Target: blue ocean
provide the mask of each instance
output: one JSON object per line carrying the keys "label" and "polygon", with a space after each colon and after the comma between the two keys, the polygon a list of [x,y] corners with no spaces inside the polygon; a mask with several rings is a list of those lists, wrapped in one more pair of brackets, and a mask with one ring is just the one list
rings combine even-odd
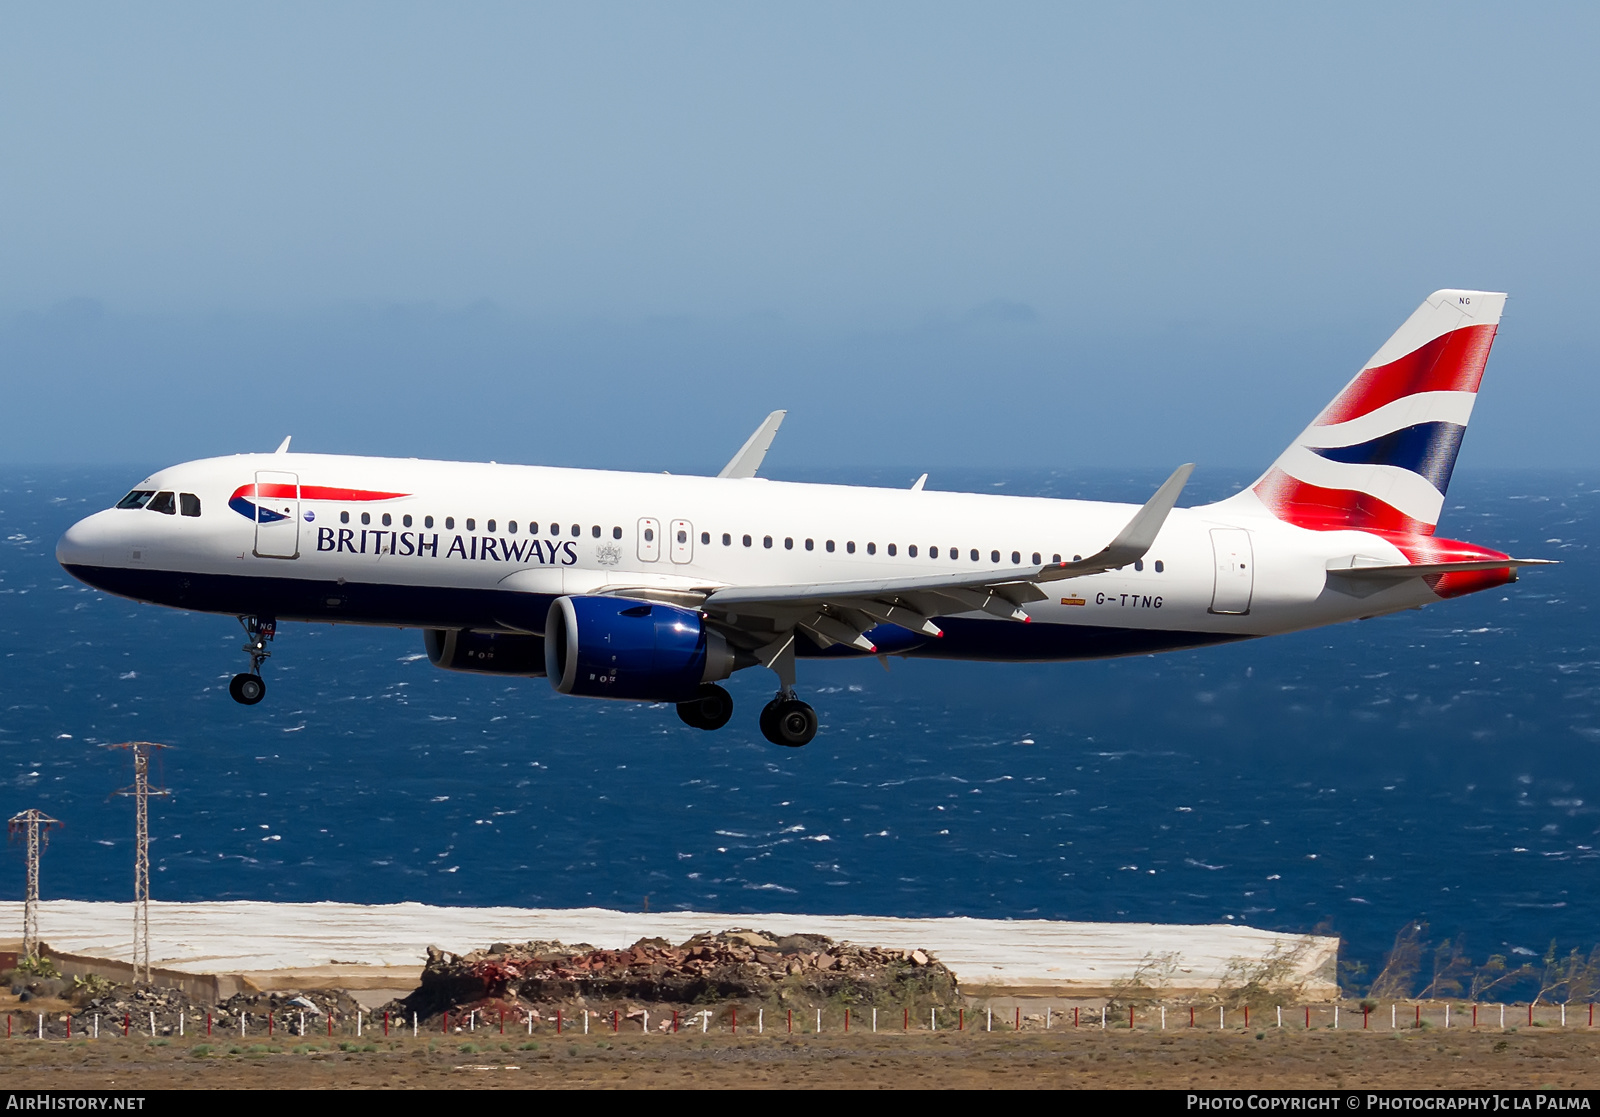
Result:
{"label": "blue ocean", "polygon": [[[1600,637],[1588,597],[1600,527],[1600,482],[1574,472],[1456,473],[1440,532],[1521,555],[1563,560],[1507,587],[1392,617],[1201,651],[1091,663],[1016,666],[925,661],[802,662],[801,693],[818,708],[823,731],[806,749],[782,750],[759,737],[754,717],[775,686],[759,668],[731,680],[738,711],[728,729],[710,735],[683,727],[670,707],[564,699],[544,681],[441,673],[425,659],[420,632],[283,625],[266,669],[271,691],[260,707],[235,706],[225,684],[245,663],[236,621],[133,604],[76,584],[53,561],[55,539],[76,518],[114,502],[148,467],[14,468],[0,470],[0,810],[40,808],[64,821],[44,856],[44,895],[107,901],[132,897],[133,802],[112,794],[132,781],[128,754],[104,746],[137,738],[165,743],[156,774],[171,795],[152,805],[153,891],[157,898],[522,905],[1239,923],[1280,930],[1328,929],[1344,937],[1346,957],[1377,969],[1399,926],[1419,918],[1481,959],[1600,941]],[[1142,501],[1162,478],[1157,472],[936,472],[929,487]],[[1200,471],[1185,502],[1217,499],[1252,479],[1248,472]],[[918,471],[823,471],[791,478],[905,485]],[[14,845],[0,894],[21,897],[24,858]]]}

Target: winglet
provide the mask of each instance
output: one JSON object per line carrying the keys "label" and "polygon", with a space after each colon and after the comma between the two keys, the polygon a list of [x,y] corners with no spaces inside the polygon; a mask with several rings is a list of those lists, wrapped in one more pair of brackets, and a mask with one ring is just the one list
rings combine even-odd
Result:
{"label": "winglet", "polygon": [[722,478],[750,478],[755,476],[786,414],[786,409],[771,412],[735,455],[716,476]]}
{"label": "winglet", "polygon": [[928,473],[924,472],[911,486],[911,491],[922,491],[928,478]]}
{"label": "winglet", "polygon": [[1038,581],[1050,581],[1083,576],[1125,566],[1143,558],[1153,544],[1166,518],[1172,510],[1195,467],[1192,462],[1179,467],[1102,551],[1085,559],[1045,567],[1038,576]]}
{"label": "winglet", "polygon": [[285,454],[288,452],[292,436],[286,436],[274,452],[276,454]]}

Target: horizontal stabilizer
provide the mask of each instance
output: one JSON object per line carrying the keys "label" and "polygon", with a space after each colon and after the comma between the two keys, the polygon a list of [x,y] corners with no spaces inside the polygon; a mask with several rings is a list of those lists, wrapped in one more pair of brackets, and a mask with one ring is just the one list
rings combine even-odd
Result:
{"label": "horizontal stabilizer", "polygon": [[1558,560],[1534,559],[1497,559],[1430,563],[1400,564],[1330,568],[1327,573],[1345,578],[1380,580],[1391,580],[1451,573],[1504,569],[1525,566],[1559,564]]}

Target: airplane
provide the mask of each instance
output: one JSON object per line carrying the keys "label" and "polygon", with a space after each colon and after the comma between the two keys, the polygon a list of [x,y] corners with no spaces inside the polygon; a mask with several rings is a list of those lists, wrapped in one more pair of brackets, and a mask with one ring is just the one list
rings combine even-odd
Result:
{"label": "airplane", "polygon": [[179,464],[151,475],[115,504],[74,524],[57,543],[57,561],[82,583],[137,601],[238,617],[250,665],[228,687],[235,701],[250,706],[265,697],[262,667],[281,620],[421,628],[430,662],[445,670],[546,678],[562,695],[674,704],[685,725],[711,731],[729,723],[734,702],[720,681],[755,665],[774,671],[780,688],[758,717],[762,734],[776,745],[803,746],[817,734],[817,712],[796,695],[797,660],[822,656],[906,656],[972,660],[1067,661],[1196,648],[1392,613],[1514,582],[1519,567],[1544,563],[1435,535],[1447,488],[1507,296],[1500,293],[1448,289],[1432,293],[1255,483],[1217,504],[1176,507],[1193,465],[1181,465],[1143,505],[925,490],[926,473],[907,489],[788,483],[756,476],[785,413],[774,411],[716,477],[298,453],[244,454]]}

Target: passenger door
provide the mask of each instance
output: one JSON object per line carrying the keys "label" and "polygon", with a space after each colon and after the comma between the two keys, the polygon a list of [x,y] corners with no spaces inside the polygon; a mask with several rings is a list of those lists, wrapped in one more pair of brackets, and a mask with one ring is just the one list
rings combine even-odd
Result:
{"label": "passenger door", "polygon": [[254,505],[256,510],[255,543],[254,553],[258,557],[293,559],[298,557],[298,535],[300,519],[300,492],[297,474],[275,471],[258,471],[255,475],[256,480]]}
{"label": "passenger door", "polygon": [[1253,594],[1254,563],[1250,534],[1246,529],[1218,528],[1211,531],[1215,568],[1214,594],[1210,610],[1213,614],[1233,615],[1248,615]]}

